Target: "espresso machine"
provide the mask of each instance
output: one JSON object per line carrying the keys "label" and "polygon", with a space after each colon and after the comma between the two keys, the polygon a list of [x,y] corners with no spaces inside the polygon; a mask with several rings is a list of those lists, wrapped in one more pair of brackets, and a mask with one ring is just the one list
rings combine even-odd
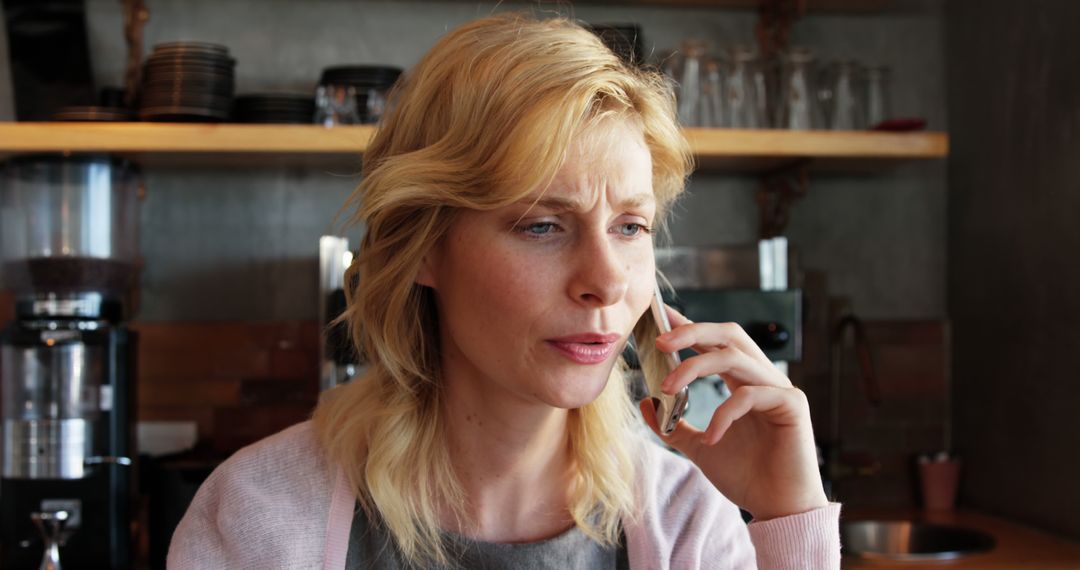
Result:
{"label": "espresso machine", "polygon": [[320,391],[324,391],[363,375],[367,368],[354,350],[347,323],[334,321],[346,310],[347,304],[344,289],[344,273],[354,258],[348,247],[348,237],[326,235],[319,238],[319,307],[320,323],[323,329],[320,335]]}
{"label": "espresso machine", "polygon": [[0,567],[12,570],[46,568],[130,568],[132,561],[131,515],[135,480],[135,334],[123,326],[130,308],[126,300],[136,275],[138,212],[140,176],[133,164],[108,156],[28,156],[11,159],[0,172],[0,272],[4,287],[14,293],[15,318],[0,335],[0,405],[2,409],[2,472],[0,476]]}

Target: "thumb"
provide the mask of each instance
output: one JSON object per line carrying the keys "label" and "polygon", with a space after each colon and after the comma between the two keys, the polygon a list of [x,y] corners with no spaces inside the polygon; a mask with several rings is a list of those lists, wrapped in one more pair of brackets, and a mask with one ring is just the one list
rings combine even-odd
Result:
{"label": "thumb", "polygon": [[639,407],[646,425],[655,433],[662,438],[664,437],[660,432],[657,419],[656,418],[656,404],[654,399],[650,397],[646,397],[639,402]]}

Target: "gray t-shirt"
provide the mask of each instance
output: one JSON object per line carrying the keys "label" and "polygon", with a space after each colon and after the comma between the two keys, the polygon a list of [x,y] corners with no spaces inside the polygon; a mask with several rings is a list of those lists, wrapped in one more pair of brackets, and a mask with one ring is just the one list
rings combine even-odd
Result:
{"label": "gray t-shirt", "polygon": [[[624,536],[620,535],[619,545],[606,548],[591,539],[576,526],[555,537],[538,542],[506,544],[476,541],[450,533],[443,533],[444,542],[454,564],[451,568],[474,570],[514,569],[519,570],[556,569],[560,570],[591,569],[625,570],[629,569]],[[401,570],[414,568],[407,564],[383,525],[371,524],[364,510],[358,504],[351,527],[346,562],[346,570]],[[439,565],[440,570],[447,568]]]}

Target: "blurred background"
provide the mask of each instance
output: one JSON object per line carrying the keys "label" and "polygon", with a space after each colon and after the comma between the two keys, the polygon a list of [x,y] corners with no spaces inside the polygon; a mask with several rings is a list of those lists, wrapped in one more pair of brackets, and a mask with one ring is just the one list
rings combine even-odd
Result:
{"label": "blurred background", "polygon": [[[360,152],[380,114],[386,92],[447,30],[478,16],[509,9],[572,17],[592,26],[617,52],[669,75],[699,165],[674,212],[660,258],[677,291],[669,301],[701,317],[741,322],[810,397],[824,480],[852,519],[921,522],[985,532],[955,564],[1007,568],[1042,552],[1041,567],[1080,568],[1079,395],[1072,358],[1080,347],[1080,225],[1080,117],[1079,4],[1065,0],[764,0],[519,3],[328,0],[3,0],[0,33],[0,153],[4,166],[0,318],[9,325],[3,354],[5,449],[3,509],[5,568],[35,564],[66,531],[73,569],[92,551],[115,567],[159,567],[172,529],[202,477],[232,451],[307,417],[321,389],[362,374],[362,365],[324,325],[340,308],[340,265],[361,234],[338,209],[359,181]],[[27,268],[27,259],[63,257],[69,245],[77,258],[117,261],[123,269],[117,282],[94,281],[85,267],[52,281]],[[107,551],[77,550],[86,530],[56,512],[96,514],[88,498],[99,486],[125,512],[108,514]],[[74,191],[79,194],[83,232],[62,248],[36,247],[34,220],[49,219],[58,232]],[[105,363],[97,380],[85,379],[55,357],[55,342],[104,347],[99,356],[63,356]],[[70,416],[25,411],[62,400],[32,382],[69,386],[75,377],[96,392],[73,403]],[[105,340],[55,336],[44,348],[46,322],[101,322]],[[844,536],[849,545],[888,541],[895,529],[857,529]],[[79,418],[83,440],[73,444],[48,423]],[[28,440],[53,436],[55,465],[28,450]],[[724,386],[717,378],[702,382],[696,401],[724,398]],[[113,216],[103,218],[93,193],[104,192]],[[873,564],[849,549],[848,566]],[[93,458],[131,457],[96,468]],[[104,231],[109,248],[85,236]],[[257,122],[283,130],[244,131]]]}

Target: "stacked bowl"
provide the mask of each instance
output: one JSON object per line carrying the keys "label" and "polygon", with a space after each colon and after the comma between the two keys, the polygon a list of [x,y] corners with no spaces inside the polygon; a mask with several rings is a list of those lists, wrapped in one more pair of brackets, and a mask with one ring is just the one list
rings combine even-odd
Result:
{"label": "stacked bowl", "polygon": [[289,94],[248,94],[235,97],[233,113],[233,121],[244,123],[308,124],[312,123],[315,111],[315,100],[311,95]]}
{"label": "stacked bowl", "polygon": [[185,41],[157,44],[144,64],[138,115],[142,120],[159,121],[223,121],[228,119],[232,110],[235,81],[235,60],[230,56],[227,46],[204,42]]}

